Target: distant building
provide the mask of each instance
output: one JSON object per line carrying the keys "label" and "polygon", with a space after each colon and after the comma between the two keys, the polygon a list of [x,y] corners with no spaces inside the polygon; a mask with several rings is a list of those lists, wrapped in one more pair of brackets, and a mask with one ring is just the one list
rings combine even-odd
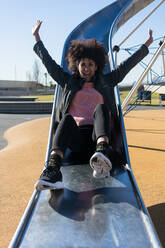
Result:
{"label": "distant building", "polygon": [[38,83],[34,81],[23,81],[5,80],[0,80],[0,96],[13,96],[28,95],[34,93],[39,90],[41,90],[45,87],[43,85]]}

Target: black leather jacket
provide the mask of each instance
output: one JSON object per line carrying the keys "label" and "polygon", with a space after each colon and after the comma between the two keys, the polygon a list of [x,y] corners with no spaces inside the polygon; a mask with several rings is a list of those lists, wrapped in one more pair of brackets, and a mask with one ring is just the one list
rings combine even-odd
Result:
{"label": "black leather jacket", "polygon": [[[64,71],[51,57],[41,41],[38,41],[34,46],[34,50],[38,56],[39,56],[46,68],[51,77],[63,88],[61,96],[56,108],[56,121],[59,122],[59,121],[67,111],[70,104],[76,92],[81,89],[84,82],[84,80],[78,76],[69,74],[69,73]],[[136,52],[123,62],[114,70],[107,74],[99,73],[97,72],[93,80],[95,89],[102,95],[105,103],[111,112],[114,117],[117,117],[117,112],[115,103],[113,95],[113,88],[120,82],[121,82],[128,72],[145,57],[148,53],[148,48],[143,44]]]}

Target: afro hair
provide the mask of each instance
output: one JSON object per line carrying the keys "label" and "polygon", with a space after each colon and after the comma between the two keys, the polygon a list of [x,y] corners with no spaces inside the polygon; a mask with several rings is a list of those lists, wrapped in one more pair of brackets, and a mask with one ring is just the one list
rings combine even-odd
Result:
{"label": "afro hair", "polygon": [[108,56],[106,51],[101,42],[96,41],[98,40],[92,39],[88,39],[90,40],[81,40],[83,41],[74,40],[71,42],[71,46],[69,47],[68,52],[67,59],[69,63],[68,67],[71,72],[72,70],[72,73],[78,74],[78,65],[81,59],[84,58],[88,58],[94,60],[97,66],[98,70],[99,71],[103,71],[104,68],[108,60]]}

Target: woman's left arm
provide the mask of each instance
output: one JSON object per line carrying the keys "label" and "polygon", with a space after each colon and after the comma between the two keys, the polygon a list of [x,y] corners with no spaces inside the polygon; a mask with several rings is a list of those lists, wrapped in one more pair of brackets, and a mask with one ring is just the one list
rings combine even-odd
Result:
{"label": "woman's left arm", "polygon": [[105,76],[105,80],[110,82],[111,86],[115,86],[119,83],[121,82],[131,69],[135,67],[149,52],[148,48],[151,44],[153,42],[152,31],[150,28],[149,33],[149,37],[145,43],[132,55],[120,64],[117,68],[113,70]]}

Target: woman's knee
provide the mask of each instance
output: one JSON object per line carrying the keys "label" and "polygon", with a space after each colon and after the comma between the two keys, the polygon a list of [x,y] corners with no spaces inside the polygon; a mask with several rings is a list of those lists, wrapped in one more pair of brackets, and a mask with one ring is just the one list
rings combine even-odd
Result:
{"label": "woman's knee", "polygon": [[68,131],[70,128],[75,128],[77,125],[73,117],[68,113],[66,113],[61,120],[59,124],[61,126],[62,126],[68,127]]}
{"label": "woman's knee", "polygon": [[65,121],[70,122],[74,121],[73,117],[71,117],[73,116],[68,113],[66,113],[63,117],[61,121]]}

